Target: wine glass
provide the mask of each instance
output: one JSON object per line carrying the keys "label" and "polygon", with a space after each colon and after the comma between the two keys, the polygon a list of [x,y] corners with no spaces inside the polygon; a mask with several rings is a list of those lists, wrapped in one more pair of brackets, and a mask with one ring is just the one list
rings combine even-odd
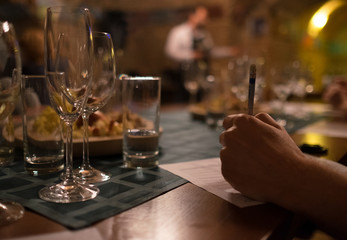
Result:
{"label": "wine glass", "polygon": [[[0,121],[4,121],[13,111],[15,108],[17,99],[20,92],[21,72],[21,62],[19,48],[15,33],[14,27],[11,23],[4,21],[6,22],[0,22]],[[20,204],[10,201],[0,200],[0,225],[4,225],[17,220],[23,216],[24,212],[24,208]],[[0,166],[3,167],[10,163],[5,159],[0,159]]]}
{"label": "wine glass", "polygon": [[99,192],[98,188],[92,185],[78,181],[73,172],[73,144],[72,140],[73,132],[73,124],[81,114],[86,102],[90,91],[93,61],[93,40],[89,10],[85,8],[71,9],[63,7],[49,7],[47,11],[45,26],[45,69],[46,81],[48,88],[49,97],[53,107],[65,124],[66,136],[66,150],[65,155],[66,159],[65,174],[64,178],[60,183],[43,188],[39,192],[40,198],[47,201],[62,203],[80,202],[95,198]]}
{"label": "wine glass", "polygon": [[293,67],[295,71],[295,84],[293,84],[293,93],[292,91],[293,96],[297,98],[299,102],[299,103],[295,109],[293,109],[292,114],[297,118],[301,119],[305,119],[309,117],[308,115],[309,115],[306,108],[305,109],[304,99],[307,93],[312,93],[314,89],[313,85],[312,74],[309,67],[302,64],[297,60],[293,62]]}
{"label": "wine glass", "polygon": [[231,91],[234,95],[240,102],[240,106],[243,108],[248,98],[248,85],[249,77],[247,76],[248,70],[248,64],[247,59],[243,58],[239,58],[229,63],[228,67],[231,72],[231,79],[230,77],[231,85]]}
{"label": "wine glass", "polygon": [[94,62],[92,82],[91,90],[86,104],[83,110],[82,116],[83,122],[83,163],[79,168],[75,170],[77,177],[89,183],[101,182],[110,179],[111,175],[94,168],[90,165],[89,156],[89,145],[88,132],[89,118],[90,114],[96,111],[105,105],[114,93],[115,83],[115,61],[114,50],[111,36],[109,33],[101,32],[93,32],[94,46]]}
{"label": "wine glass", "polygon": [[197,95],[200,88],[201,80],[202,77],[203,79],[203,74],[196,62],[185,62],[182,66],[183,77],[183,81],[185,89],[189,92],[189,102],[190,106],[192,106],[197,103]]}
{"label": "wine glass", "polygon": [[279,107],[279,114],[285,116],[283,117],[277,117],[276,120],[281,126],[285,127],[287,124],[287,120],[285,119],[286,113],[286,106],[285,104],[288,98],[293,91],[293,87],[295,86],[295,76],[292,68],[288,67],[283,67],[285,68],[272,68],[270,71],[271,79],[272,77],[273,90],[279,101],[280,102]]}
{"label": "wine glass", "polygon": [[246,112],[249,90],[250,66],[254,63],[256,66],[256,75],[255,90],[254,101],[257,103],[261,98],[263,92],[264,84],[264,62],[263,58],[251,59],[246,55],[245,56],[234,59],[229,62],[228,65],[229,76],[230,78],[228,81],[229,87],[233,95],[239,102],[239,107],[241,112]]}

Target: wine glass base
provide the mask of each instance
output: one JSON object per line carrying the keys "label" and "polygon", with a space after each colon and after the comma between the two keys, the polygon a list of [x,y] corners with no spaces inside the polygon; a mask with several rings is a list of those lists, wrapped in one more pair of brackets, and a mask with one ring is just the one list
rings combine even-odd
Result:
{"label": "wine glass base", "polygon": [[74,173],[78,181],[79,180],[89,183],[94,183],[103,182],[108,180],[111,178],[111,174],[110,173],[106,173],[92,167],[89,169],[76,169]]}
{"label": "wine glass base", "polygon": [[25,211],[22,205],[18,203],[9,201],[0,201],[0,226],[6,225],[16,221],[21,218],[23,217]]}
{"label": "wine glass base", "polygon": [[40,198],[46,201],[58,203],[65,203],[80,202],[92,199],[98,195],[99,191],[97,187],[87,184],[79,183],[75,181],[71,184],[65,184],[61,183],[59,184],[46,187],[40,190],[39,193]]}

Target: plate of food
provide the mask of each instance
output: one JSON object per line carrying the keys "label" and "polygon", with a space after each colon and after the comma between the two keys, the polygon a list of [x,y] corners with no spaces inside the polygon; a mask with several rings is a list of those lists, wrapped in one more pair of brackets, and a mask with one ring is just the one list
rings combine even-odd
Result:
{"label": "plate of food", "polygon": [[[88,126],[89,144],[89,152],[90,156],[103,156],[121,154],[122,150],[123,131],[122,118],[122,113],[118,112],[114,112],[106,114],[100,111],[91,114],[89,120]],[[49,147],[53,141],[54,131],[59,128],[60,121],[58,116],[51,107],[46,107],[39,116],[32,120],[28,121],[27,126],[28,138],[39,147]],[[81,117],[73,124],[73,153],[74,157],[82,157],[83,151],[83,122]],[[135,126],[145,126],[149,124],[146,120],[135,114],[130,114],[128,117]],[[15,137],[17,142],[23,142],[23,131],[22,127],[17,127],[15,130]],[[162,128],[160,128],[160,133],[162,132]]]}

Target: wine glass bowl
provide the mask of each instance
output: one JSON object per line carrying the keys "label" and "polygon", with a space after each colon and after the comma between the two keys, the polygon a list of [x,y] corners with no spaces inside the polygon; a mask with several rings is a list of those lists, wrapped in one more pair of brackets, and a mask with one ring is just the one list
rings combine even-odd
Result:
{"label": "wine glass bowl", "polygon": [[[10,116],[15,108],[20,91],[21,73],[21,61],[19,47],[17,42],[14,28],[12,24],[8,22],[0,22],[0,122],[2,122],[9,116]],[[10,201],[0,200],[0,225],[8,224],[21,218],[24,214],[24,209],[20,204]],[[1,146],[0,167],[3,167],[12,162],[11,154],[5,145],[4,147],[2,140]]]}
{"label": "wine glass bowl", "polygon": [[280,125],[284,127],[288,125],[285,115],[287,115],[286,104],[286,102],[289,96],[293,93],[293,89],[296,83],[295,82],[295,74],[293,70],[290,66],[286,66],[288,67],[276,68],[272,68],[270,71],[271,78],[272,82],[272,89],[276,96],[279,101],[278,109],[277,110],[278,114],[283,116],[281,116],[277,117],[276,120]]}
{"label": "wine glass bowl", "polygon": [[182,65],[183,79],[183,83],[186,90],[188,91],[189,95],[189,103],[191,106],[197,103],[197,95],[201,86],[202,80],[203,82],[204,75],[202,71],[199,67],[195,62],[187,62],[183,64]]}
{"label": "wine glass bowl", "polygon": [[94,57],[93,72],[91,88],[87,101],[82,113],[83,125],[83,163],[75,172],[78,178],[89,183],[101,182],[110,179],[111,175],[95,168],[90,165],[89,156],[89,150],[88,127],[90,114],[102,108],[114,94],[115,84],[115,64],[114,51],[112,39],[110,33],[100,32],[93,32],[94,44]]}
{"label": "wine glass bowl", "polygon": [[81,114],[86,103],[90,92],[93,60],[93,38],[90,20],[90,14],[88,9],[84,8],[73,9],[62,7],[52,7],[47,9],[47,13],[45,23],[45,70],[46,80],[50,100],[54,109],[65,124],[66,151],[65,153],[66,161],[64,177],[60,183],[43,188],[39,192],[40,198],[47,201],[62,203],[80,202],[95,198],[100,191],[97,187],[77,181],[73,173],[73,143],[72,139],[73,133],[73,124]]}

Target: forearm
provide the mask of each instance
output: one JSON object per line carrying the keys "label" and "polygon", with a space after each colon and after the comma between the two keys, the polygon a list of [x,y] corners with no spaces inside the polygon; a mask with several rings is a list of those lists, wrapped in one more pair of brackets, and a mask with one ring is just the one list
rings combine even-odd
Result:
{"label": "forearm", "polygon": [[293,179],[292,184],[288,185],[288,190],[278,200],[278,204],[288,209],[303,215],[314,221],[318,225],[332,234],[339,236],[347,236],[347,230],[346,226],[347,222],[347,168],[341,166],[337,163],[327,160],[308,157],[308,159],[301,160],[302,165],[299,169],[298,173],[302,177]]}

